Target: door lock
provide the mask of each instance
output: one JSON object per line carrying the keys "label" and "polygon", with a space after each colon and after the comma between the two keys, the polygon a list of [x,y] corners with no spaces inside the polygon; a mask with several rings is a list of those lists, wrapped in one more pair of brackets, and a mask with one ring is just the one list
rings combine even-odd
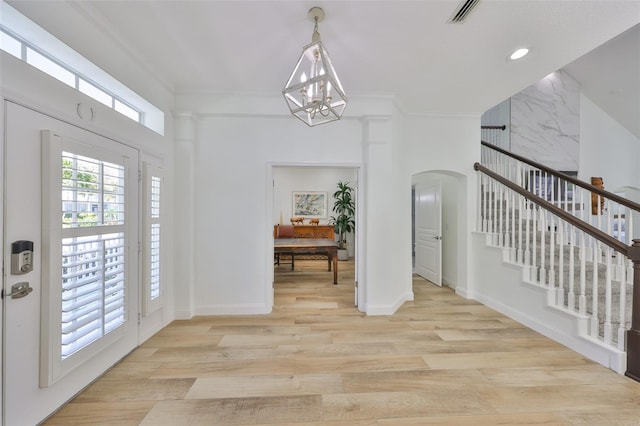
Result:
{"label": "door lock", "polygon": [[2,293],[2,298],[10,296],[12,299],[17,299],[22,298],[30,294],[34,290],[30,286],[28,282],[22,282],[14,284],[11,288],[11,293],[7,294],[4,294],[4,289]]}
{"label": "door lock", "polygon": [[11,266],[11,275],[21,275],[33,271],[33,254],[34,244],[32,241],[20,240],[12,243]]}

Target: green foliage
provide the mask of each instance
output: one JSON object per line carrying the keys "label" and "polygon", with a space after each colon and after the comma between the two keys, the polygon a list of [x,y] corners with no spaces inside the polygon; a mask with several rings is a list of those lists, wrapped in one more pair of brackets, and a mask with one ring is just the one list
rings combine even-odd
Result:
{"label": "green foliage", "polygon": [[[84,171],[77,169],[75,176],[76,184],[77,188],[98,189],[98,175],[97,171],[87,167]],[[64,158],[62,168],[63,185],[68,186],[73,186],[73,161]]]}
{"label": "green foliage", "polygon": [[355,214],[355,201],[353,197],[353,188],[349,186],[348,182],[339,181],[337,184],[337,189],[333,195],[334,200],[333,211],[337,216],[330,216],[330,223],[334,225],[334,230],[337,235],[339,235],[339,248],[344,249],[346,248],[346,233],[355,231],[355,222],[354,218]]}

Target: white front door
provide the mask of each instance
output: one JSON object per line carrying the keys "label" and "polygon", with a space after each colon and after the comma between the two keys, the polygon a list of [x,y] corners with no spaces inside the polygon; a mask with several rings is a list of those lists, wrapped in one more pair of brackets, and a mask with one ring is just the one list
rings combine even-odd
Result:
{"label": "white front door", "polygon": [[415,272],[426,279],[437,285],[442,286],[442,272],[441,259],[442,243],[441,220],[441,187],[439,182],[435,182],[431,184],[422,184],[416,185],[415,192]]}
{"label": "white front door", "polygon": [[[134,149],[10,102],[5,103],[6,152],[5,163],[5,251],[3,283],[4,329],[4,425],[34,425],[41,421],[134,348],[137,342],[138,288],[138,153]],[[32,270],[19,275],[10,267],[12,247],[29,246],[24,241],[33,243]],[[33,289],[23,297],[10,297],[15,286]],[[101,171],[97,174],[77,165],[91,163]],[[48,145],[53,140],[59,144],[57,151]],[[116,189],[115,180],[122,183],[122,189]],[[71,200],[61,201],[69,194],[74,194]],[[109,234],[99,234],[99,230],[109,230]]]}

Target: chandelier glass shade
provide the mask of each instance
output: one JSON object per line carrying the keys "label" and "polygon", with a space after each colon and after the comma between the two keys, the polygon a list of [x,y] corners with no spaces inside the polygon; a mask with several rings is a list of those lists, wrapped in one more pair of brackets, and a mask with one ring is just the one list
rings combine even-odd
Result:
{"label": "chandelier glass shade", "polygon": [[320,40],[320,35],[317,28],[317,24],[324,15],[321,8],[312,8],[309,13],[309,17],[315,21],[314,31],[311,44],[305,46],[297,63],[282,92],[292,114],[310,126],[337,120],[341,118],[347,103],[347,98],[330,59],[326,49]]}

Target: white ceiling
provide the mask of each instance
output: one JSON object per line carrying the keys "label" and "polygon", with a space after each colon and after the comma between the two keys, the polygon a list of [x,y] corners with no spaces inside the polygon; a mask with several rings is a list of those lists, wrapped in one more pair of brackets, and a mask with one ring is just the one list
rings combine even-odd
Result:
{"label": "white ceiling", "polygon": [[[481,113],[546,75],[564,66],[640,22],[640,0],[556,1],[532,0],[482,0],[462,25],[446,23],[461,2],[457,0],[319,1],[294,0],[232,1],[39,1],[8,1],[13,6],[107,71],[128,84],[135,79],[133,68],[143,69],[145,78],[154,78],[174,93],[189,91],[279,95],[304,45],[310,42],[313,24],[306,16],[311,6],[320,6],[326,11],[326,19],[319,24],[320,34],[348,96],[392,96],[403,111],[410,114],[439,113]],[[595,94],[601,98],[622,96],[628,88],[596,89],[597,82],[618,71],[615,67],[599,72],[600,55],[571,65],[570,72]],[[532,53],[521,61],[509,62],[504,59],[514,48],[528,46]],[[639,46],[630,40],[631,48]]]}

